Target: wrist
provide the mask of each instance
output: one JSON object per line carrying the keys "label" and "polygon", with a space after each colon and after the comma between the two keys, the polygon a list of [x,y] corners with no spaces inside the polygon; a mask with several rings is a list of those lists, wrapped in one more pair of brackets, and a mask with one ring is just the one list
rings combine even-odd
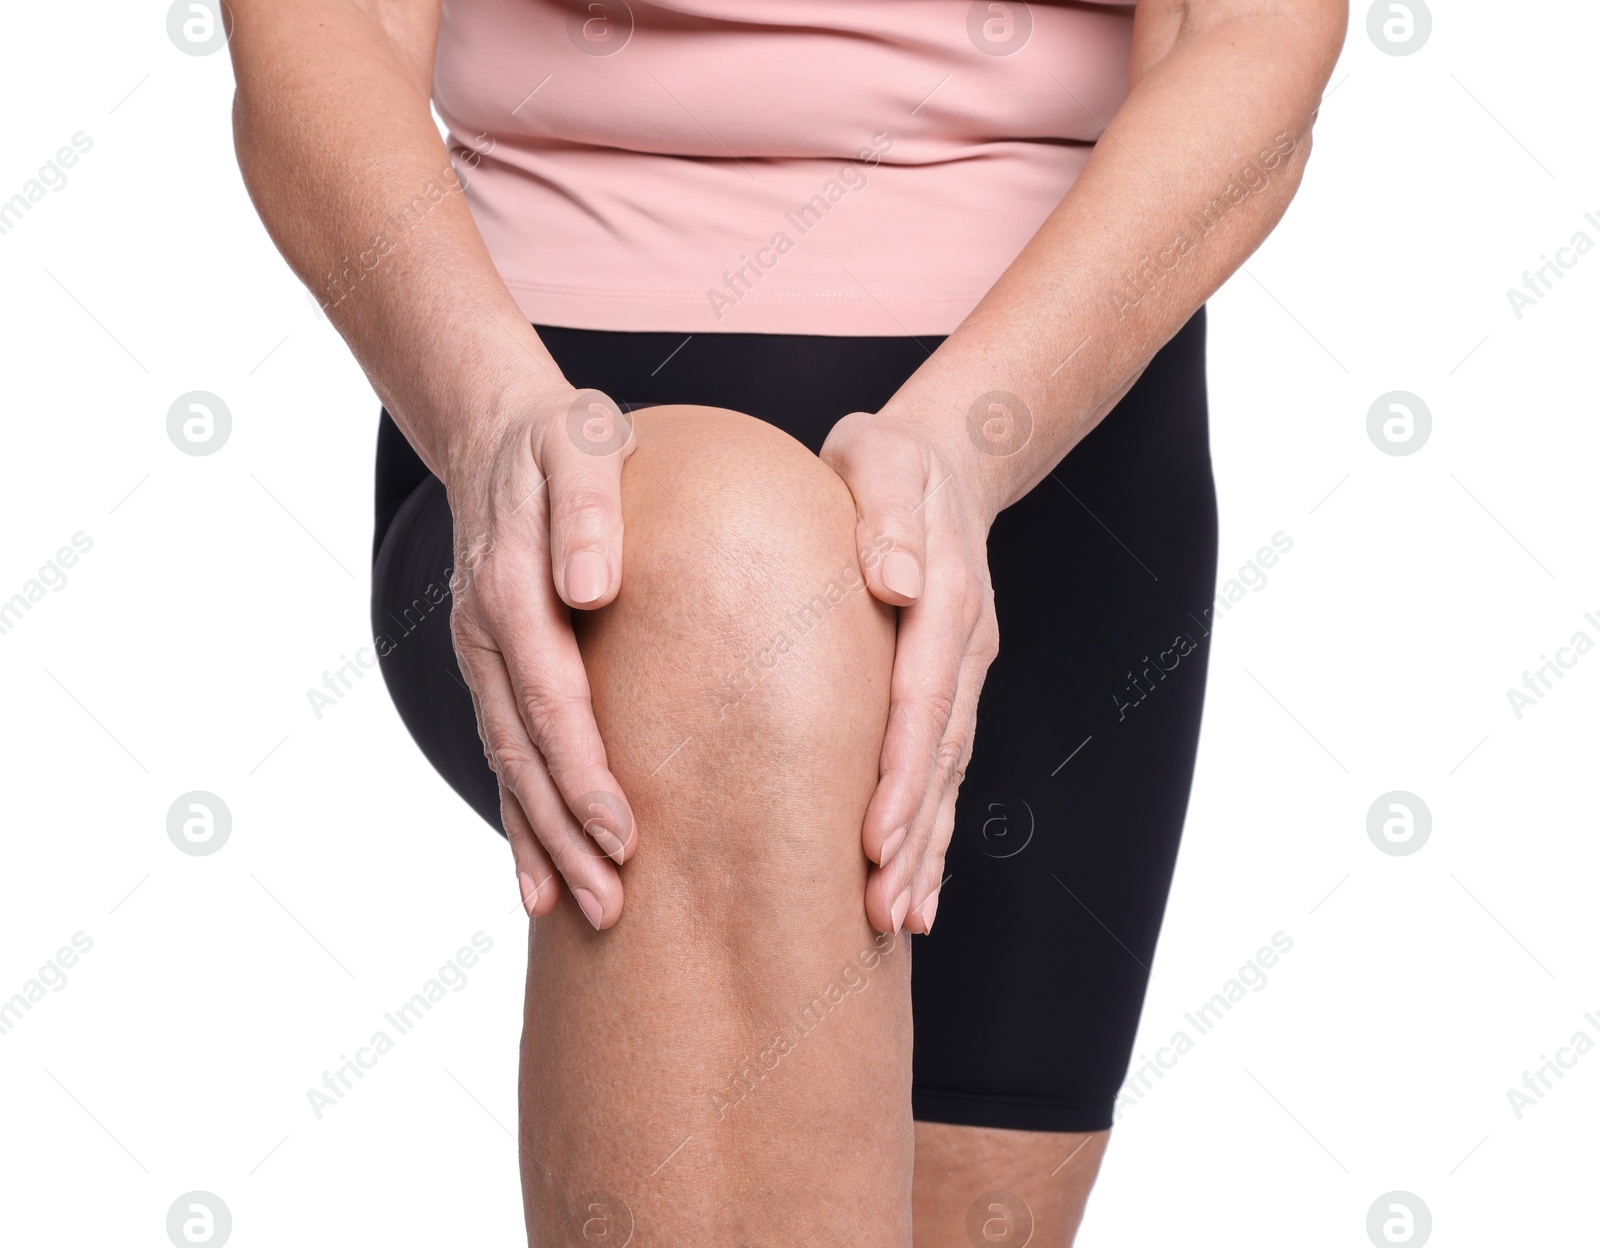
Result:
{"label": "wrist", "polygon": [[547,412],[563,410],[578,392],[562,378],[525,378],[496,387],[460,405],[443,438],[443,471],[438,474],[452,497],[462,490],[475,490],[496,461],[508,437],[515,433],[532,435],[530,426]]}

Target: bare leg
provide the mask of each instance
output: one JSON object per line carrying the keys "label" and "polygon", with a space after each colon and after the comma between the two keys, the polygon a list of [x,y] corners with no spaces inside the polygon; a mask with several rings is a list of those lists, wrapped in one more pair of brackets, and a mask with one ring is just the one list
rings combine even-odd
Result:
{"label": "bare leg", "polygon": [[600,729],[638,820],[639,850],[621,871],[627,899],[617,926],[597,934],[567,895],[549,917],[535,921],[529,960],[520,1094],[524,1192],[530,1243],[785,1248],[795,1245],[907,1248],[911,1244],[912,1128],[909,1105],[911,1040],[908,954],[901,939],[875,934],[862,910],[867,871],[858,828],[877,775],[894,641],[893,612],[864,591],[856,564],[853,502],[839,478],[784,433],[754,419],[715,409],[675,407],[636,412],[639,448],[624,470],[625,562],[622,594],[610,608],[578,621]]}
{"label": "bare leg", "polygon": [[914,1170],[915,1248],[970,1248],[974,1244],[1029,1244],[1031,1248],[1064,1248],[1072,1244],[1111,1132],[1059,1133],[1005,1130],[918,1122],[915,1129],[919,1146]]}

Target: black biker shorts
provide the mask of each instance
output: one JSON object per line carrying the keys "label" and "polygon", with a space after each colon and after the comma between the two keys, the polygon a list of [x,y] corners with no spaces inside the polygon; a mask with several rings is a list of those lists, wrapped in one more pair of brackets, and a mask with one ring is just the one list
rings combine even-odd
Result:
{"label": "black biker shorts", "polygon": [[[1216,498],[1208,450],[1204,308],[1160,352],[1121,403],[1031,493],[997,517],[988,543],[1001,643],[981,697],[973,755],[960,796],[935,932],[913,937],[914,1113],[919,1120],[1028,1130],[1081,1131],[1108,1128],[1129,1062],[1186,812],[1200,727],[1217,559]],[[885,337],[617,332],[538,326],[539,334],[574,387],[599,389],[626,407],[679,402],[730,408],[768,420],[817,452],[834,421],[851,411],[879,409],[940,340]],[[498,831],[497,784],[483,753],[449,635],[450,517],[442,488],[385,413],[379,419],[373,618],[385,679],[404,721],[430,763]]]}

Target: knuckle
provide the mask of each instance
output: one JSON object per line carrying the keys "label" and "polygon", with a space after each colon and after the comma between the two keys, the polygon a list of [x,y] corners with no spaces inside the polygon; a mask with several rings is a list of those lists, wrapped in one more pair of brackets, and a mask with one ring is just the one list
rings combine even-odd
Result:
{"label": "knuckle", "polygon": [[967,760],[966,741],[964,734],[952,734],[942,741],[935,755],[935,775],[941,789],[947,789],[953,785],[959,786],[964,778]]}
{"label": "knuckle", "polygon": [[513,591],[504,561],[496,558],[487,560],[476,569],[455,594],[452,621],[453,634],[458,627],[469,637],[485,632],[484,621],[495,616],[509,599]]}
{"label": "knuckle", "polygon": [[471,600],[457,596],[449,618],[451,638],[457,651],[482,646],[484,639],[484,628],[477,609]]}
{"label": "knuckle", "polygon": [[952,717],[955,709],[955,691],[941,688],[927,692],[921,701],[928,719],[937,725],[941,733]]}
{"label": "knuckle", "polygon": [[873,452],[885,449],[897,442],[898,438],[865,412],[855,412],[844,418],[848,438],[846,444],[849,452],[853,457],[862,456],[870,457]]}
{"label": "knuckle", "polygon": [[564,490],[554,501],[553,516],[557,525],[568,530],[595,530],[605,527],[610,521],[617,507],[614,495],[592,483],[584,483]]}
{"label": "knuckle", "polygon": [[464,540],[458,544],[450,577],[452,594],[464,592],[474,584],[483,566],[490,561],[496,548],[496,537],[492,532],[470,541]]}
{"label": "knuckle", "polygon": [[520,699],[520,707],[533,740],[541,744],[559,737],[562,727],[585,700],[575,695],[561,695],[548,690],[532,689],[524,692]]}
{"label": "knuckle", "polygon": [[449,626],[451,640],[458,667],[469,692],[476,699],[482,691],[487,673],[485,665],[498,650],[493,634],[481,613],[471,612],[464,613],[458,609],[451,616]]}
{"label": "knuckle", "polygon": [[843,452],[844,463],[850,468],[871,466],[875,471],[889,470],[892,475],[910,474],[918,479],[925,475],[918,446],[902,432],[868,418],[852,430]]}
{"label": "knuckle", "polygon": [[506,741],[502,741],[486,750],[492,768],[508,793],[524,796],[528,794],[538,766],[535,755],[528,750]]}
{"label": "knuckle", "polygon": [[479,707],[478,712],[478,734],[483,745],[485,757],[505,788],[519,788],[531,768],[541,761],[523,731],[521,725],[508,723],[503,716],[487,715]]}

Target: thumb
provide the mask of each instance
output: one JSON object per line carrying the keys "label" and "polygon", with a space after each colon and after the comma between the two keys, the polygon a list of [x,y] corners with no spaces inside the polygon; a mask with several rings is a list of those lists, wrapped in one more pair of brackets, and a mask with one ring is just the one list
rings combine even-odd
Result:
{"label": "thumb", "polygon": [[873,596],[891,605],[908,606],[918,600],[923,592],[926,542],[925,519],[920,493],[903,488],[921,477],[902,476],[893,481],[880,476],[864,488],[851,487],[856,494],[858,515],[857,538],[863,575]]}
{"label": "thumb", "polygon": [[541,466],[548,480],[552,574],[558,594],[569,607],[595,609],[611,602],[620,588],[623,526],[621,499],[621,466],[635,445],[631,418],[599,390],[580,390],[565,411],[554,416],[545,433]]}

